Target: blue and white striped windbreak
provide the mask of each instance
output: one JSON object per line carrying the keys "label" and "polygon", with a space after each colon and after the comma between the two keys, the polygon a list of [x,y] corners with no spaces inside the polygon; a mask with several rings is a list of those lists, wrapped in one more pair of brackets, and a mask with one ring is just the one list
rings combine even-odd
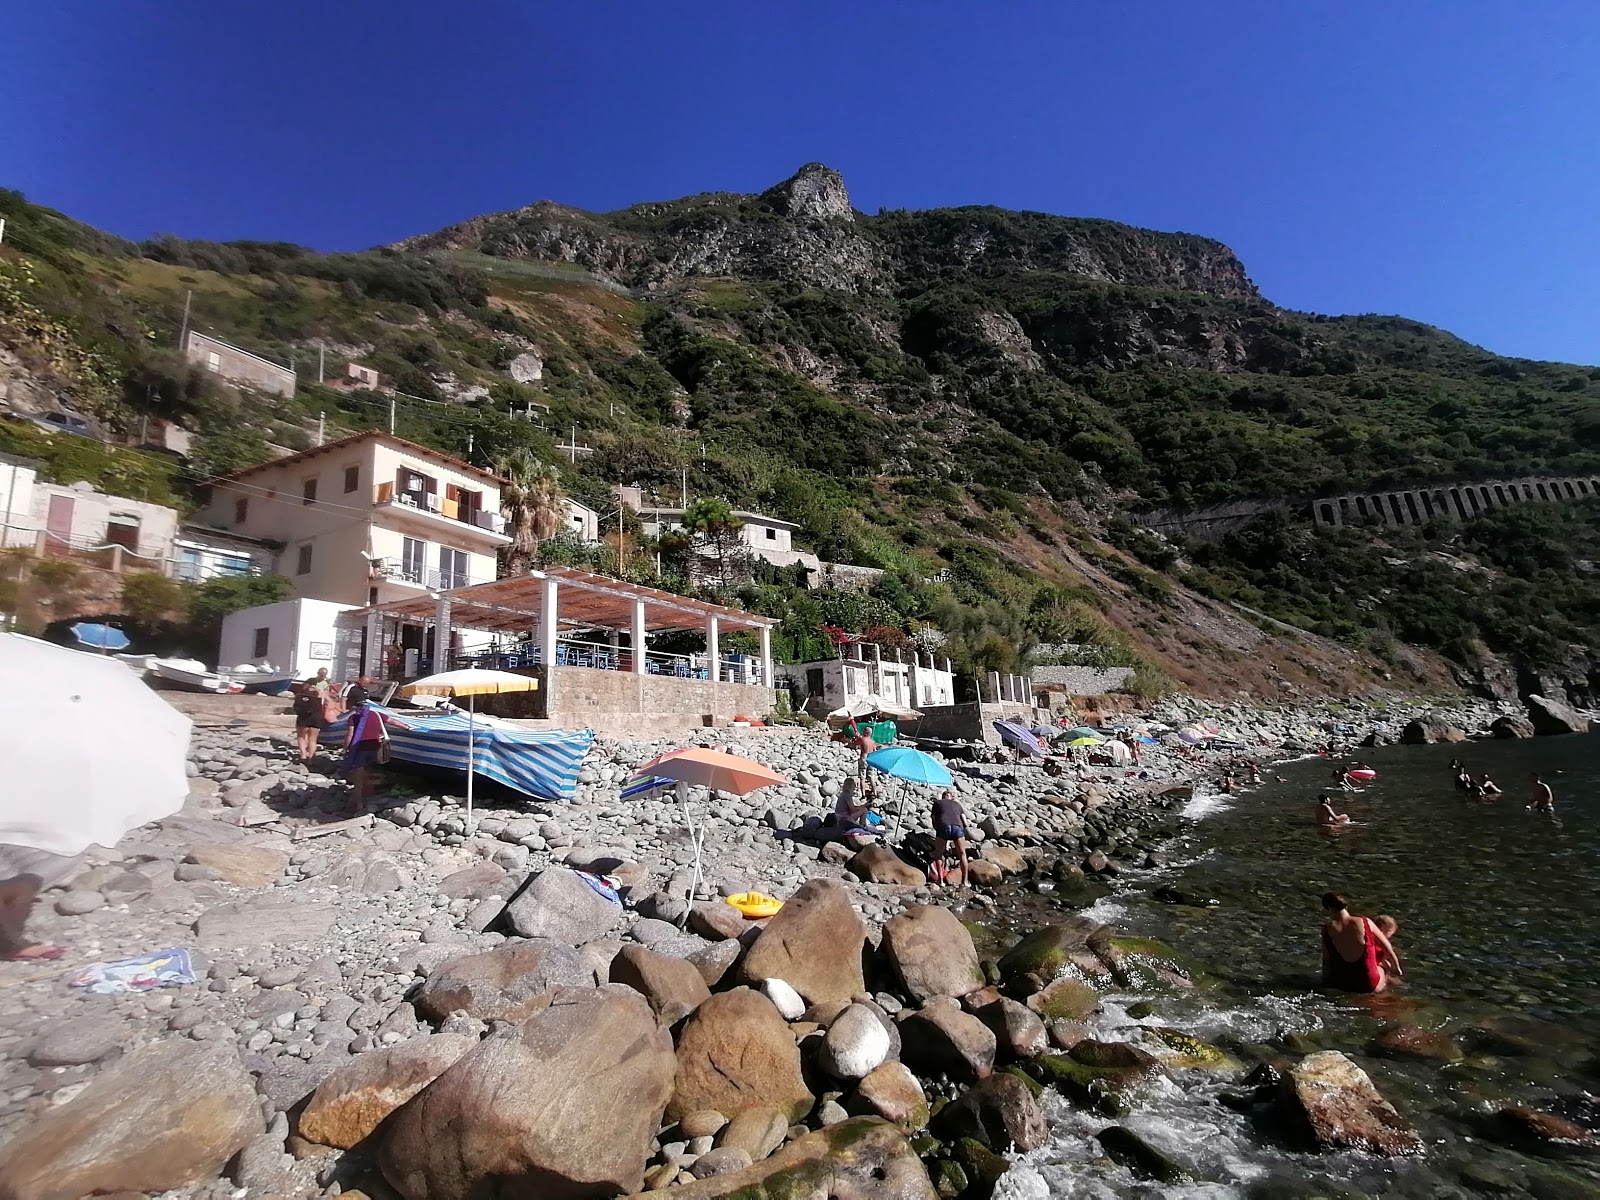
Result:
{"label": "blue and white striped windbreak", "polygon": [[[580,768],[595,735],[590,731],[527,731],[487,725],[480,720],[472,726],[474,773],[534,797],[558,801],[572,801]],[[373,705],[369,708],[393,720],[387,723],[391,759],[463,771],[467,768],[468,718],[459,714],[426,714],[418,710],[399,710]],[[324,742],[343,744],[350,713],[331,721],[321,736]]]}

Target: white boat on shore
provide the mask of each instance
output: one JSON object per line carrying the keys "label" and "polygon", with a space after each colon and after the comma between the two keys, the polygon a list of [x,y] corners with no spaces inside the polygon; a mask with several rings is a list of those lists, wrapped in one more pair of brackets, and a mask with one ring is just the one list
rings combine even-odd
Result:
{"label": "white boat on shore", "polygon": [[147,668],[149,676],[166,684],[187,690],[223,694],[243,691],[243,685],[235,680],[213,670],[197,660],[173,659],[151,659]]}

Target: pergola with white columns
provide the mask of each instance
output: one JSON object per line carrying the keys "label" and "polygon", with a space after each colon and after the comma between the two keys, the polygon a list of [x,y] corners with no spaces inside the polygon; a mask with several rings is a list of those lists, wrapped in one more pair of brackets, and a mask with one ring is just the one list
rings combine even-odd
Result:
{"label": "pergola with white columns", "polygon": [[[515,666],[593,667],[639,675],[771,687],[774,681],[771,654],[772,619],[569,567],[553,566],[521,576],[430,593],[346,612],[338,620],[349,630],[365,628],[363,672],[382,678],[388,634],[399,622],[432,627],[433,672],[456,664],[440,661],[439,648],[450,648],[455,630],[508,636],[527,648]],[[658,654],[648,648],[650,635],[668,631],[703,632],[706,648],[703,665],[689,669],[683,656]],[[730,662],[721,657],[721,635],[728,630],[752,630],[758,636],[759,652],[756,661]],[[557,671],[545,671],[544,698],[548,711],[557,712]],[[606,633],[607,643],[574,642],[562,635]],[[492,659],[514,657],[491,651],[475,656]]]}

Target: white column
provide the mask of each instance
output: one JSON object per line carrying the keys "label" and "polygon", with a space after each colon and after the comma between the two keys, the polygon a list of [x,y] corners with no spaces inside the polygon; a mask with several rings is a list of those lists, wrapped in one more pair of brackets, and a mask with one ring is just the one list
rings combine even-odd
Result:
{"label": "white column", "polygon": [[884,693],[883,682],[881,647],[873,642],[870,649],[871,654],[868,677],[870,682],[869,692],[880,696]]}
{"label": "white column", "polygon": [[706,637],[707,657],[709,661],[709,670],[708,677],[712,683],[720,681],[720,665],[719,620],[715,615],[708,615],[706,622]]}
{"label": "white column", "polygon": [[557,580],[546,577],[541,598],[540,639],[541,660],[544,665],[544,705],[546,717],[554,719],[557,715],[556,700],[557,689],[556,674],[558,619],[558,596],[559,586]]}
{"label": "white column", "polygon": [[434,635],[433,672],[437,673],[450,670],[451,618],[451,599],[446,595],[439,595],[435,616]]}
{"label": "white column", "polygon": [[[989,679],[991,694],[991,701],[998,702],[1001,698],[1001,678],[999,672],[989,672]],[[980,701],[982,698],[980,691]]]}
{"label": "white column", "polygon": [[379,613],[368,613],[366,620],[365,643],[362,661],[362,672],[367,675],[376,677],[382,660],[384,620]]}
{"label": "white column", "polygon": [[632,640],[632,669],[634,674],[643,675],[647,673],[647,656],[646,606],[644,600],[636,598],[633,603],[631,636]]}
{"label": "white column", "polygon": [[759,642],[761,666],[761,686],[771,688],[776,685],[773,670],[771,648],[771,627],[763,624],[759,629]]}

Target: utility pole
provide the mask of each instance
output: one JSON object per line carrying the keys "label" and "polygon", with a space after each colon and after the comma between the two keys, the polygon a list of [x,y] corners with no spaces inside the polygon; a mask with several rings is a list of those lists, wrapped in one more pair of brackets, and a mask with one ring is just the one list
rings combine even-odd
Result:
{"label": "utility pole", "polygon": [[396,400],[395,395],[391,392],[388,397],[388,407],[389,411],[388,420],[388,431],[391,435],[395,435],[396,421]]}
{"label": "utility pole", "polygon": [[576,440],[576,425],[575,422],[572,426],[570,453],[570,460],[575,466],[577,445]]}
{"label": "utility pole", "polygon": [[6,222],[5,218],[0,217],[0,243],[3,243]]}
{"label": "utility pole", "polygon": [[179,348],[181,352],[186,350],[186,343],[190,317],[192,297],[192,289],[188,289],[186,295],[180,332]]}
{"label": "utility pole", "polygon": [[316,446],[320,447],[324,444],[325,434],[325,412],[319,412],[316,440]]}
{"label": "utility pole", "polygon": [[324,361],[325,349],[319,341],[318,350],[318,384],[324,383]]}

